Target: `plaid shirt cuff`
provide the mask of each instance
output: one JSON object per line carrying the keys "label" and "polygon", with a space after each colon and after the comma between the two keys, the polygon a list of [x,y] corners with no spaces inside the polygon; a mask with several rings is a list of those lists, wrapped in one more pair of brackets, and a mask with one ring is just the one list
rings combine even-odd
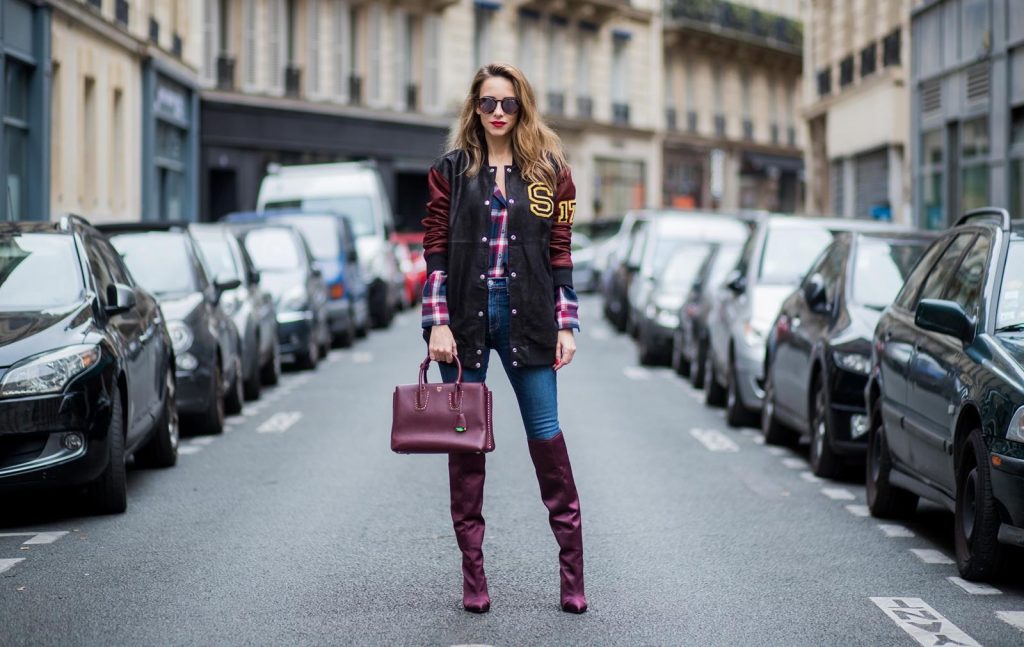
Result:
{"label": "plaid shirt cuff", "polygon": [[580,327],[578,312],[579,305],[578,298],[573,288],[568,286],[558,286],[556,289],[556,318],[559,330],[565,330],[569,329],[579,331]]}
{"label": "plaid shirt cuff", "polygon": [[422,327],[428,329],[436,325],[450,325],[446,297],[446,272],[440,271],[433,271],[424,286],[422,296]]}

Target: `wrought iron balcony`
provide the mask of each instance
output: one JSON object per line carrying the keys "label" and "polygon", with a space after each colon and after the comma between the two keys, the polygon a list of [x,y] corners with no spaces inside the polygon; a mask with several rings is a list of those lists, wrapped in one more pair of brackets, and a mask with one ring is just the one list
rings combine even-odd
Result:
{"label": "wrought iron balcony", "polygon": [[754,127],[753,122],[750,118],[743,119],[743,135],[744,139],[749,140],[753,140],[754,132]]}
{"label": "wrought iron balcony", "polygon": [[149,22],[149,26],[148,30],[149,40],[154,43],[159,43],[160,29],[160,24],[154,17],[150,17]]}
{"label": "wrought iron balcony", "polygon": [[803,30],[801,22],[725,0],[665,0],[665,20],[667,28],[690,28],[737,39],[799,55],[803,45]]}
{"label": "wrought iron balcony", "polygon": [[630,119],[630,107],[628,103],[619,103],[617,102],[612,104],[612,122],[616,124],[627,125]]}
{"label": "wrought iron balcony", "polygon": [[589,97],[582,97],[577,97],[577,117],[581,119],[591,119],[593,116],[593,99]]}
{"label": "wrought iron balcony", "polygon": [[418,110],[419,100],[419,86],[414,83],[408,83],[405,88],[405,106],[407,110],[412,111]]}
{"label": "wrought iron balcony", "polygon": [[178,33],[174,33],[172,39],[172,53],[175,57],[180,58],[182,57],[183,49],[183,42],[182,38]]}
{"label": "wrought iron balcony", "polygon": [[698,129],[698,115],[697,111],[691,110],[687,112],[687,130],[692,133],[696,133]]}
{"label": "wrought iron balcony", "polygon": [[666,125],[667,129],[672,130],[676,130],[678,125],[677,124],[677,112],[675,108],[668,107],[665,111]]}
{"label": "wrought iron balcony", "polygon": [[349,76],[349,102],[353,104],[357,105],[362,103],[362,77],[354,74]]}

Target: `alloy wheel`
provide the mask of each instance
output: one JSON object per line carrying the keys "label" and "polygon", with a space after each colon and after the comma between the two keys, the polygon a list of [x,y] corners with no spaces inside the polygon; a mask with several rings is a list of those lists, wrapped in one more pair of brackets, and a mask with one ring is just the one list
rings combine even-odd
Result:
{"label": "alloy wheel", "polygon": [[167,432],[169,441],[172,448],[177,449],[180,437],[179,418],[176,402],[176,383],[173,369],[169,369],[167,374],[165,387],[166,391],[166,405],[168,408],[168,413]]}
{"label": "alloy wheel", "polygon": [[961,517],[961,526],[964,536],[970,545],[975,529],[977,514],[978,485],[977,470],[976,464],[971,469],[965,479],[964,486],[964,494],[963,507]]}

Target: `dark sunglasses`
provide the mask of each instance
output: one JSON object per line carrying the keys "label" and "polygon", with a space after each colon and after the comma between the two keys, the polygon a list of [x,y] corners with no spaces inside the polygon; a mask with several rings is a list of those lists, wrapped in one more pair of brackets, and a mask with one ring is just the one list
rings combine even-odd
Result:
{"label": "dark sunglasses", "polygon": [[[493,113],[496,109],[499,102],[496,98],[487,96],[478,98],[478,107],[483,113],[488,114]],[[503,112],[510,115],[516,114],[520,107],[519,101],[513,97],[506,97],[500,101]]]}

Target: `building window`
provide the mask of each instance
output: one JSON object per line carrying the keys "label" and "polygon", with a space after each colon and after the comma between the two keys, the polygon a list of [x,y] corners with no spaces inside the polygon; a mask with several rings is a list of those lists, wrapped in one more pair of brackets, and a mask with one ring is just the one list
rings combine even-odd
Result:
{"label": "building window", "polygon": [[644,207],[646,203],[645,190],[645,169],[644,162],[597,158],[596,163],[595,191],[596,201],[594,208],[595,216],[624,213],[630,210]]}
{"label": "building window", "polygon": [[961,24],[960,28],[961,60],[972,60],[988,53],[991,46],[992,34],[990,11],[990,0],[962,0],[961,6]]}
{"label": "building window", "polygon": [[851,84],[854,79],[854,59],[852,55],[850,55],[841,60],[839,66],[840,71],[839,82],[840,87],[845,87]]}
{"label": "building window", "polygon": [[242,8],[243,36],[243,82],[248,90],[254,89],[258,82],[257,48],[257,20],[255,0],[243,0]]}
{"label": "building window", "polygon": [[821,70],[817,74],[817,90],[819,96],[825,96],[831,93],[831,68],[826,68]]}
{"label": "building window", "polygon": [[628,123],[630,119],[628,87],[628,46],[630,38],[629,34],[622,32],[613,33],[611,83],[612,114],[613,122],[623,124]]}
{"label": "building window", "polygon": [[[113,91],[110,127],[112,136],[112,157],[109,168],[114,169],[129,168],[130,160],[126,157],[124,127],[124,105],[123,91],[119,87]],[[112,211],[117,212],[124,207],[124,184],[118,172],[110,172],[109,181],[110,206]]]}
{"label": "building window", "polygon": [[475,67],[479,68],[488,63],[492,41],[492,27],[494,14],[500,5],[489,5],[475,4],[474,11],[475,26],[474,33],[474,57]]}
{"label": "building window", "polygon": [[961,175],[961,212],[983,206],[989,203],[989,149],[988,118],[984,117],[964,122],[961,127],[961,146],[960,153]]}
{"label": "building window", "polygon": [[[82,166],[80,192],[82,206],[89,211],[95,206],[96,175],[97,163],[96,155],[97,149],[96,134],[99,128],[97,117],[95,91],[95,80],[91,77],[84,77],[82,112]],[[10,68],[8,68],[8,78],[10,78]]]}
{"label": "building window", "polygon": [[14,220],[30,218],[34,215],[27,213],[29,184],[29,113],[30,81],[32,74],[32,68],[8,56],[5,67],[6,95],[3,117],[7,199],[2,212],[6,212],[8,219]]}
{"label": "building window", "polygon": [[547,104],[549,112],[555,114],[565,114],[565,105],[563,72],[564,58],[564,45],[567,21],[560,17],[552,17],[548,32],[547,65]]}
{"label": "building window", "polygon": [[723,71],[720,64],[715,64],[712,69],[712,88],[713,110],[716,117],[722,114],[724,107],[724,90]]}
{"label": "building window", "polygon": [[287,15],[286,0],[270,0],[267,8],[270,18],[266,26],[267,34],[266,48],[267,52],[267,87],[276,92],[282,92],[284,88],[284,69],[288,56],[289,37],[288,30],[290,21]]}
{"label": "building window", "polygon": [[349,85],[352,72],[350,35],[351,37],[350,18],[350,9],[347,0],[334,0],[332,21],[333,35],[331,44],[334,69],[334,93],[341,102],[349,102]]}
{"label": "building window", "polygon": [[349,23],[350,64],[352,72],[349,78],[349,101],[355,104],[360,104],[363,100],[363,80],[366,74],[364,49],[365,37],[360,28],[361,18],[360,7],[352,6],[350,10]]}
{"label": "building window", "polygon": [[944,207],[944,144],[943,140],[944,132],[941,128],[926,132],[922,136],[922,176],[923,184],[921,197],[924,221],[924,226],[929,229],[938,229],[946,227],[946,219]]}
{"label": "building window", "polygon": [[577,102],[576,111],[578,117],[588,119],[592,117],[593,103],[591,93],[591,60],[596,31],[596,27],[585,24],[580,24],[577,37],[576,77],[574,81]]}
{"label": "building window", "polygon": [[440,47],[441,41],[442,19],[439,14],[429,14],[424,19],[423,99],[424,103],[424,109],[430,111],[438,111],[441,107]]}
{"label": "building window", "polygon": [[396,9],[394,16],[395,33],[392,41],[395,45],[394,51],[396,60],[395,71],[395,105],[397,110],[417,110],[419,102],[418,88],[414,78],[414,45],[416,29],[416,17]]}
{"label": "building window", "polygon": [[368,10],[367,40],[367,78],[368,100],[371,104],[379,104],[382,100],[382,85],[381,80],[382,72],[383,8],[378,4],[371,4]]}
{"label": "building window", "polygon": [[745,70],[741,72],[740,82],[741,86],[741,108],[743,123],[743,135],[746,140],[753,140],[752,102],[751,97],[752,92],[751,83],[751,77],[748,71]]}
{"label": "building window", "polygon": [[877,60],[877,48],[876,43],[872,43],[861,50],[861,60],[860,69],[862,78],[869,76],[875,72]]}
{"label": "building window", "polygon": [[901,50],[901,32],[898,28],[883,39],[883,66],[887,67],[900,64]]}
{"label": "building window", "polygon": [[685,75],[684,85],[686,108],[688,113],[696,114],[697,110],[696,95],[696,75],[694,62],[691,57],[687,57],[684,65]]}
{"label": "building window", "polygon": [[220,45],[219,41],[220,31],[219,24],[220,2],[207,1],[203,6],[202,45],[202,72],[204,81],[211,84],[216,83],[217,67],[217,58],[220,52]]}
{"label": "building window", "polygon": [[319,0],[308,0],[307,8],[308,14],[307,60],[306,77],[307,92],[312,96],[318,96],[320,92],[320,45],[321,9]]}
{"label": "building window", "polygon": [[535,76],[535,54],[538,48],[537,35],[539,23],[539,14],[533,11],[521,10],[518,17],[517,52],[517,58],[520,68],[529,79]]}

